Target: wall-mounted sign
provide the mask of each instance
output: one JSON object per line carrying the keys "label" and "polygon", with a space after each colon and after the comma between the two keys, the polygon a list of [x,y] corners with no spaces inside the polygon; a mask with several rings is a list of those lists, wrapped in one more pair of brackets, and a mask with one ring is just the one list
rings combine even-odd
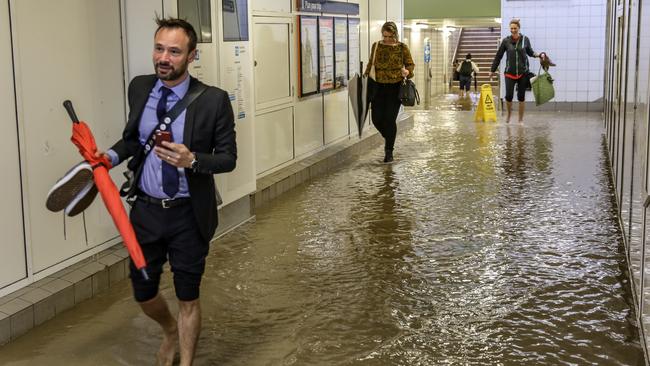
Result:
{"label": "wall-mounted sign", "polygon": [[348,76],[348,39],[347,18],[334,18],[334,48],[335,66],[334,70],[335,76],[335,89],[343,86],[347,86]]}
{"label": "wall-mounted sign", "polygon": [[424,52],[424,62],[426,63],[430,63],[431,59],[431,43],[429,39],[427,39],[425,43]]}
{"label": "wall-mounted sign", "polygon": [[300,95],[301,97],[316,93],[318,92],[319,82],[319,67],[318,52],[319,48],[318,37],[318,21],[316,16],[299,16],[300,48],[300,79]]}
{"label": "wall-mounted sign", "polygon": [[319,91],[326,91],[334,88],[334,19],[331,17],[319,17],[318,20],[319,34],[318,38],[319,42],[319,77],[320,75]]}
{"label": "wall-mounted sign", "polygon": [[355,73],[362,74],[360,63],[360,19],[356,18],[349,18],[348,21],[348,51],[348,56],[349,66],[348,77],[351,78]]}
{"label": "wall-mounted sign", "polygon": [[359,15],[359,4],[350,3],[338,1],[324,0],[298,0],[298,10],[305,12],[330,13],[336,14]]}

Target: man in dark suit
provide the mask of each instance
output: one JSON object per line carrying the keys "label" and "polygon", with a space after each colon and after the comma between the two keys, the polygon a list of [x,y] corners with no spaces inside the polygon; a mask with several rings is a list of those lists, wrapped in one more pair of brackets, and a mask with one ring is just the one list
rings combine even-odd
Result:
{"label": "man in dark suit", "polygon": [[[128,168],[133,174],[133,184],[128,194],[134,201],[131,213],[131,220],[144,254],[150,279],[146,281],[132,263],[130,267],[134,296],[145,313],[160,324],[164,332],[163,340],[157,355],[159,364],[171,366],[177,346],[180,342],[181,365],[191,365],[200,331],[201,315],[199,300],[199,289],[209,245],[217,226],[217,194],[213,174],[233,171],[236,163],[236,147],[233,112],[227,92],[215,87],[208,87],[189,75],[188,66],[196,56],[196,34],[191,24],[179,19],[158,19],[154,40],[153,61],[156,75],[138,76],[131,81],[128,89],[129,115],[122,139],[106,152],[114,166],[129,158]],[[174,287],[179,303],[178,321],[172,316],[165,299],[157,292],[163,265],[169,259],[174,278]],[[199,96],[173,120],[167,116],[175,104],[193,93]],[[165,137],[172,142],[156,141],[152,136],[172,132]]]}

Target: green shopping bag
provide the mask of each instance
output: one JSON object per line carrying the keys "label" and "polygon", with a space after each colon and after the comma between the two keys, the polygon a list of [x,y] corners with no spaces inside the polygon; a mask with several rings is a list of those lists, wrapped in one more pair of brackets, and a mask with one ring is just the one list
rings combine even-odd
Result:
{"label": "green shopping bag", "polygon": [[541,105],[549,101],[554,98],[554,94],[553,79],[546,69],[543,74],[540,74],[539,71],[537,76],[531,79],[531,85],[537,106]]}

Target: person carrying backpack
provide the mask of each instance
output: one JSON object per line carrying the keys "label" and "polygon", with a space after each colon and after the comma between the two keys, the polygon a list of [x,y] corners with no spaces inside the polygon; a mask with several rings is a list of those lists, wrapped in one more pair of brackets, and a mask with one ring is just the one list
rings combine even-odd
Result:
{"label": "person carrying backpack", "polygon": [[[465,92],[469,92],[470,88],[472,79],[472,71],[475,75],[478,74],[479,70],[478,66],[471,60],[472,56],[471,53],[468,53],[464,61],[459,64],[456,70],[459,74],[460,97],[465,97]],[[469,97],[469,93],[467,94]]]}

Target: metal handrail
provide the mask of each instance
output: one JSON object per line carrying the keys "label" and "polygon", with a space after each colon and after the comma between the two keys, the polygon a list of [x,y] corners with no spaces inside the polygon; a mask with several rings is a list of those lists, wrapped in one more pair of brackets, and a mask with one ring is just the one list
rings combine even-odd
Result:
{"label": "metal handrail", "polygon": [[452,61],[457,59],[457,55],[459,46],[461,41],[464,29],[461,26],[459,36],[457,40]]}
{"label": "metal handrail", "polygon": [[[454,67],[453,66],[453,61],[457,59],[457,56],[458,50],[461,40],[464,28],[461,27],[460,30],[458,38],[456,41],[456,43],[452,59],[450,64],[449,64],[451,68],[451,73],[449,79],[449,87],[450,91],[453,86],[453,75],[455,71]],[[446,61],[449,62],[451,60]]]}

